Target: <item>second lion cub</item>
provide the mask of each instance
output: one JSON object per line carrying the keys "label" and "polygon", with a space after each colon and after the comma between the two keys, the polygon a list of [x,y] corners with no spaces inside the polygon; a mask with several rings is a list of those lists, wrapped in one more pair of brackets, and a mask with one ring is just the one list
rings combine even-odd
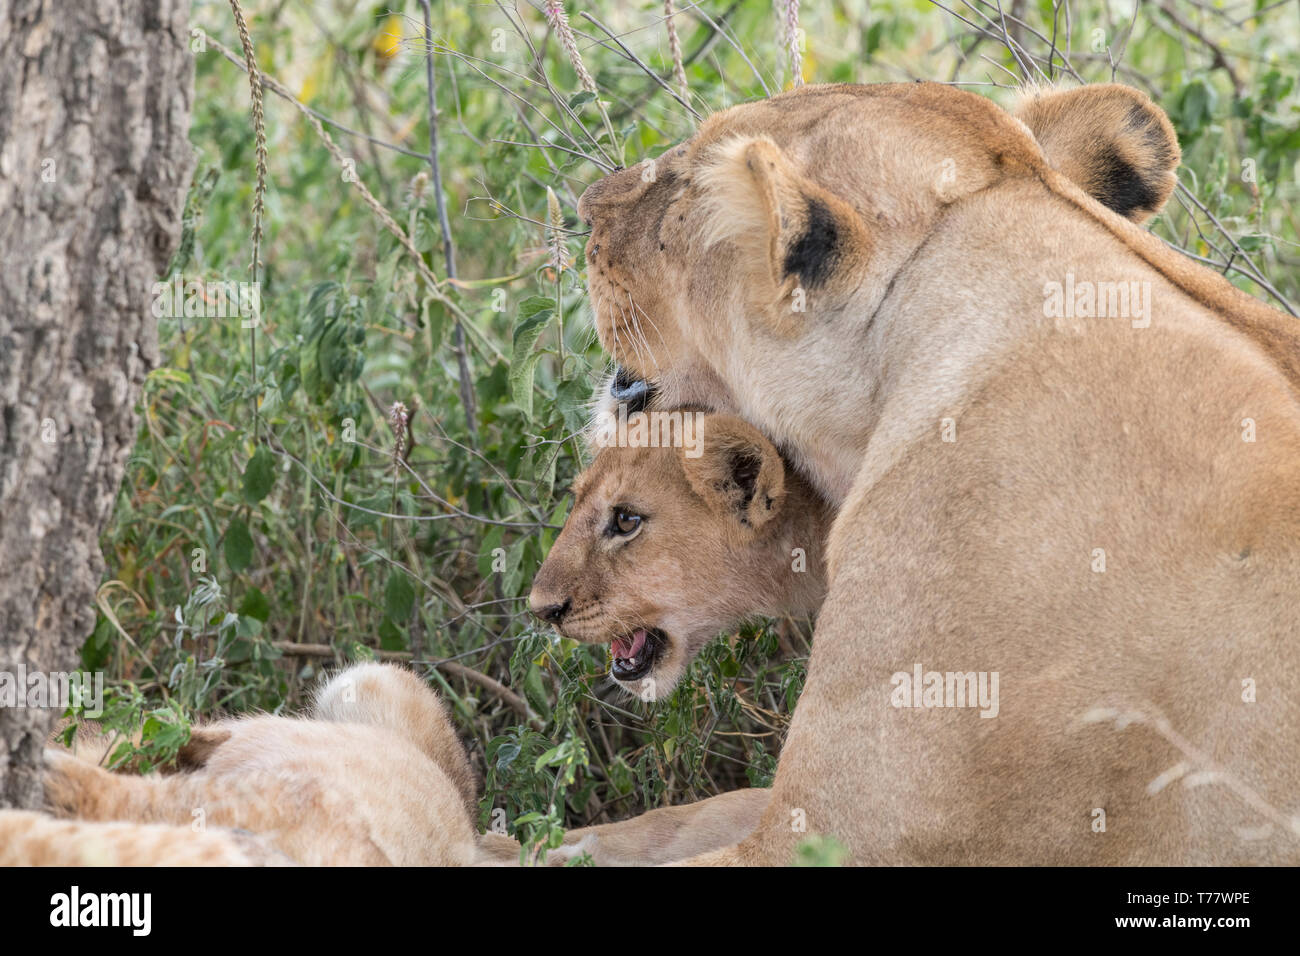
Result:
{"label": "second lion cub", "polygon": [[[476,858],[476,779],[441,700],[416,674],[395,666],[370,663],[351,666],[328,680],[304,719],[264,715],[222,720],[197,728],[177,759],[182,772],[147,776],[107,772],[88,760],[53,747],[47,749],[46,797],[54,816],[78,822],[79,830],[59,829],[55,821],[0,816],[0,832],[32,830],[41,822],[52,837],[32,842],[22,863],[67,862],[68,841],[83,837],[94,841],[104,862],[234,862],[241,852],[257,863],[277,859],[307,865],[470,865]],[[248,835],[245,847],[218,845],[238,830]],[[172,826],[110,829],[108,822]]]}

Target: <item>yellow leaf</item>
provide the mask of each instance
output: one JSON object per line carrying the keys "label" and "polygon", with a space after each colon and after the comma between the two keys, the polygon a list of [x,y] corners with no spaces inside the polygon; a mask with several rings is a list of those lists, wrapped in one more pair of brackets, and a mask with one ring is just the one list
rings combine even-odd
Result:
{"label": "yellow leaf", "polygon": [[402,27],[403,21],[402,17],[394,15],[386,18],[373,42],[373,47],[377,55],[383,59],[390,59],[397,55],[400,50],[403,37]]}

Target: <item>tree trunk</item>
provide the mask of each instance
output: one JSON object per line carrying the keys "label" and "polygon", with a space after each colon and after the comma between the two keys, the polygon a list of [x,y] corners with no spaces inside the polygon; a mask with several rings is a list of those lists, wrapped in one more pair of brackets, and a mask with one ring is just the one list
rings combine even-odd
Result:
{"label": "tree trunk", "polygon": [[[188,0],[0,0],[0,673],[77,671],[78,650],[94,623],[94,595],[104,567],[98,541],[113,504],[138,423],[135,409],[145,375],[158,361],[151,289],[178,243],[181,211],[194,164],[188,133],[193,95],[193,60],[189,49]],[[0,808],[41,806],[41,751],[60,710],[0,705]]]}

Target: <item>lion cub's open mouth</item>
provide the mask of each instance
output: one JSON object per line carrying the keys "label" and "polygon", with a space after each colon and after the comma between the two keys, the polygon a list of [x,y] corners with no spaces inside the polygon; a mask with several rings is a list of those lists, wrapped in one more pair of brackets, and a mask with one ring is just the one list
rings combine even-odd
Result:
{"label": "lion cub's open mouth", "polygon": [[614,678],[621,681],[637,681],[648,675],[653,668],[657,658],[668,638],[661,630],[640,628],[630,634],[616,638],[611,643],[612,662],[611,673]]}

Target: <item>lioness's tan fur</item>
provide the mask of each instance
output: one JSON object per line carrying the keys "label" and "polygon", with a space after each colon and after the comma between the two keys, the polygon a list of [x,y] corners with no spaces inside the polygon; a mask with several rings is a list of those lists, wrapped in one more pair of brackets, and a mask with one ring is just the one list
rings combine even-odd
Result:
{"label": "lioness's tan fur", "polygon": [[[1300,773],[1293,745],[1300,727],[1300,327],[1136,226],[1167,198],[1179,151],[1162,112],[1138,92],[1110,86],[1034,95],[1016,119],[986,99],[937,84],[811,87],[713,115],[692,140],[643,167],[616,173],[589,188],[578,208],[592,226],[587,258],[597,331],[618,362],[656,384],[658,400],[735,412],[763,429],[840,511],[828,547],[832,586],[818,623],[810,666],[763,822],[751,837],[700,862],[789,863],[806,828],[840,838],[856,863],[1243,863],[1300,861]],[[1002,705],[995,720],[971,710],[892,707],[892,674],[925,670],[1000,672]],[[1071,274],[1088,283],[1150,283],[1150,314],[1079,318],[1046,314],[1048,286]]]}
{"label": "lioness's tan fur", "polygon": [[[767,806],[771,791],[766,788],[747,788],[722,793],[694,803],[659,808],[622,821],[566,831],[563,846],[547,854],[546,863],[551,866],[561,866],[584,854],[598,867],[650,866],[680,862],[701,853],[728,847],[752,833]],[[489,832],[480,837],[478,865],[514,865],[519,862],[520,845],[510,837]]]}

